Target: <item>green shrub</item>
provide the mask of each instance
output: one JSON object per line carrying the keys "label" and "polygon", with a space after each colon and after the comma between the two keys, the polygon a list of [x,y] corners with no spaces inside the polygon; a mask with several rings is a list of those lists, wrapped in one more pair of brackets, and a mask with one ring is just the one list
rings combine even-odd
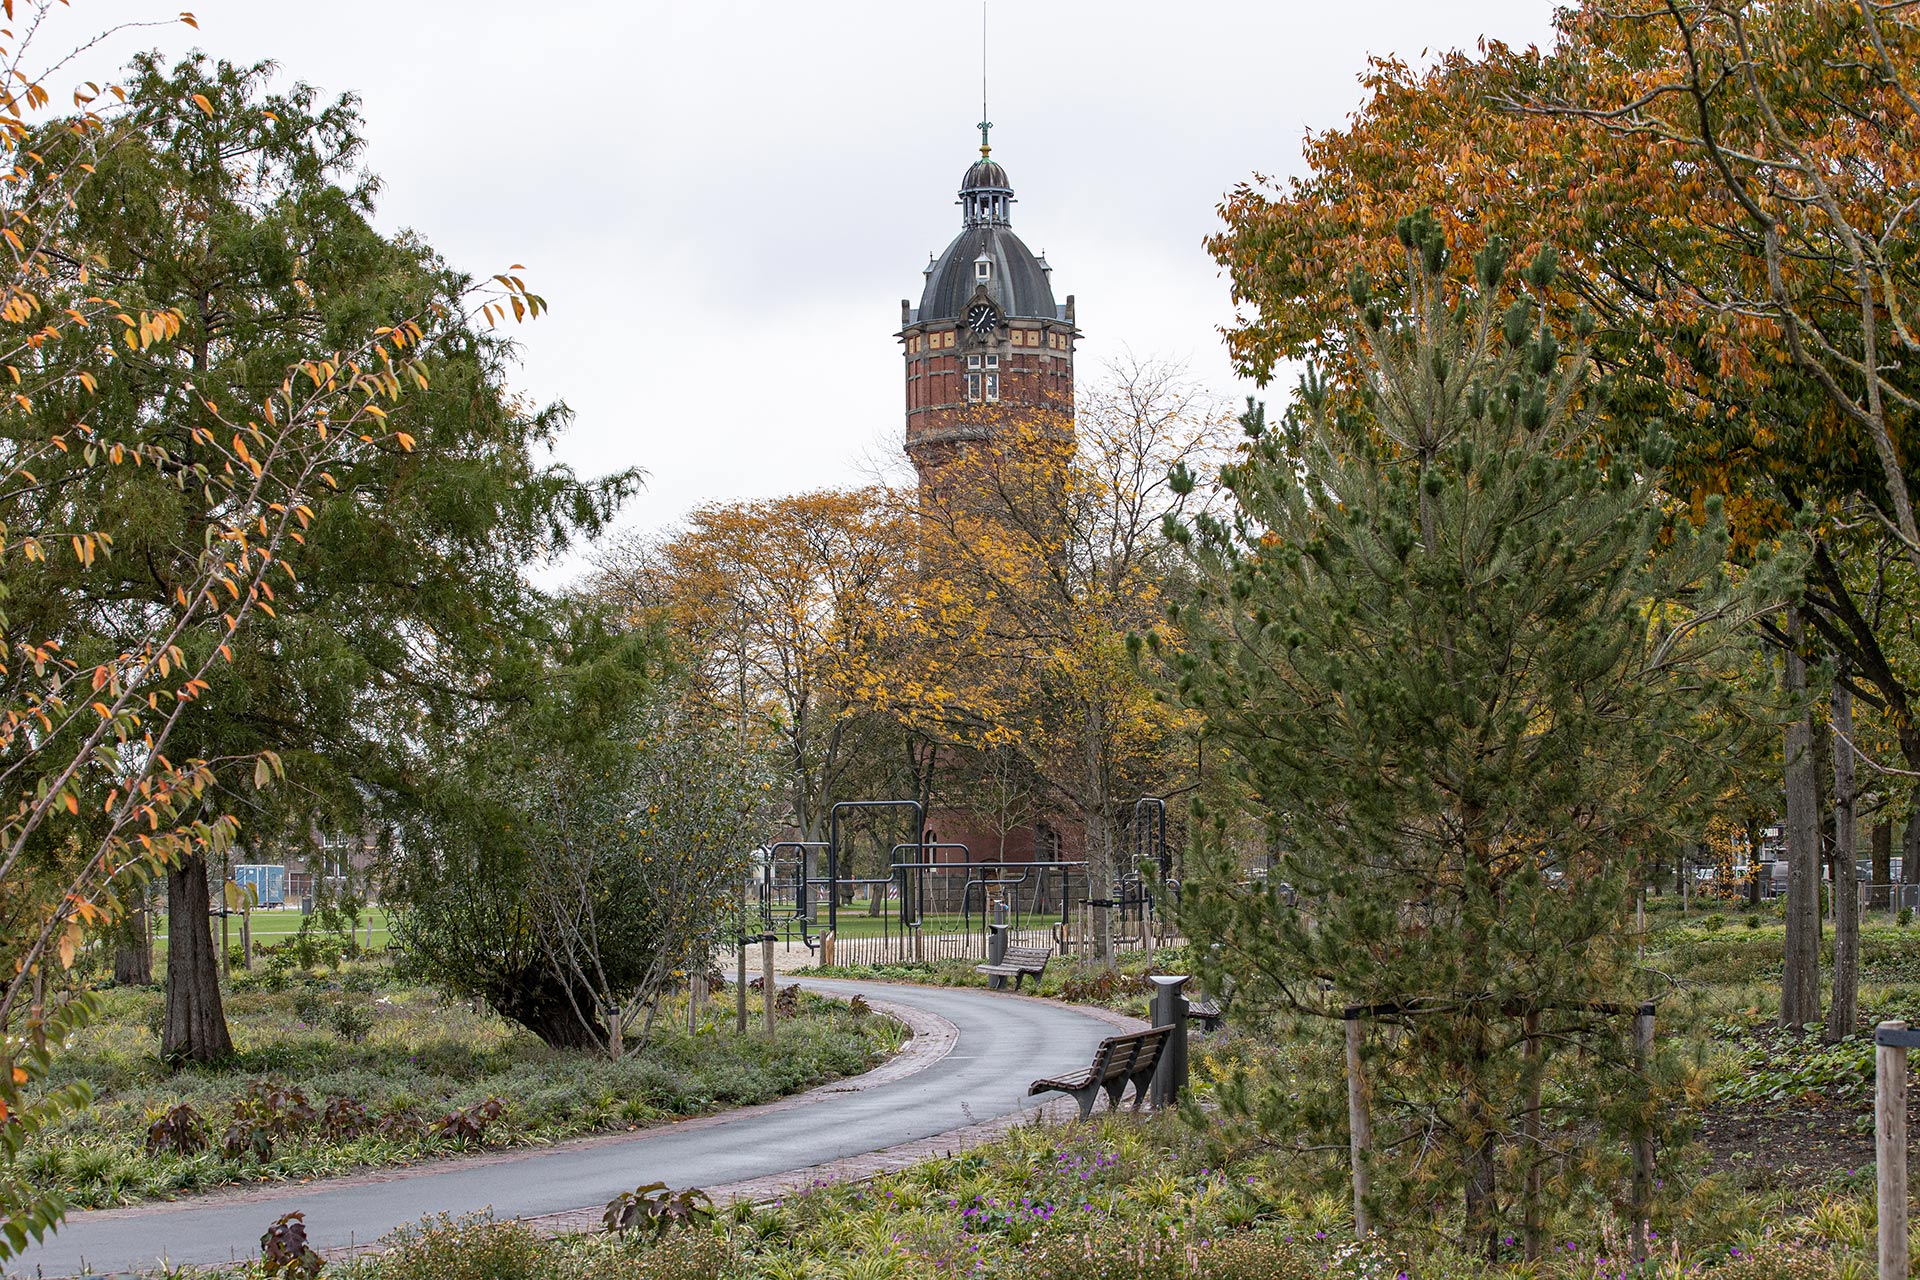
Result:
{"label": "green shrub", "polygon": [[304,987],[293,996],[292,1006],[295,1017],[300,1021],[310,1026],[318,1027],[326,1023],[329,1012],[329,1002],[316,990],[310,987]]}
{"label": "green shrub", "polygon": [[379,1264],[380,1280],[516,1280],[550,1273],[543,1264],[541,1245],[533,1230],[520,1221],[498,1221],[485,1212],[456,1218],[443,1214],[397,1229],[382,1240],[387,1249]]}
{"label": "green shrub", "polygon": [[1708,932],[1714,932],[1724,927],[1726,920],[1725,916],[1717,911],[1706,916],[1701,923],[1701,927]]}
{"label": "green shrub", "polygon": [[1911,907],[1904,906],[1897,912],[1896,923],[1898,927],[1903,928],[1911,927],[1915,913]]}
{"label": "green shrub", "polygon": [[351,1002],[335,1005],[330,1013],[329,1022],[335,1033],[350,1044],[359,1044],[365,1041],[373,1026],[373,1013],[367,1006]]}
{"label": "green shrub", "polygon": [[1744,921],[1745,927],[1751,930],[1757,930],[1762,926],[1762,921],[1760,915],[1754,912],[1750,912],[1745,916]]}

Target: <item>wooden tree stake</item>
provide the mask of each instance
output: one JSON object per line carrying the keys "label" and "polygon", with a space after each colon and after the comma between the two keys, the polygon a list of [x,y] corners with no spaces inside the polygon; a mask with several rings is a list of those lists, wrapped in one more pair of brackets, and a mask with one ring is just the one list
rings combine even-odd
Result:
{"label": "wooden tree stake", "polygon": [[1345,1022],[1346,1066],[1347,1066],[1354,1223],[1356,1236],[1363,1239],[1371,1233],[1371,1227],[1366,1202],[1370,1195],[1370,1174],[1369,1165],[1372,1140],[1368,1097],[1361,1056],[1364,1028],[1360,1019],[1350,1011]]}
{"label": "wooden tree stake", "polygon": [[[1632,1149],[1633,1156],[1631,1221],[1632,1254],[1634,1261],[1644,1261],[1648,1254],[1654,1161],[1654,1144],[1647,1121],[1635,1121]],[[1649,1084],[1654,1042],[1654,1006],[1649,1002],[1641,1005],[1635,1015],[1633,1031],[1633,1046],[1636,1065],[1643,1081]]]}
{"label": "wooden tree stake", "polygon": [[765,1030],[769,1040],[775,1038],[776,1031],[774,949],[771,935],[763,935],[762,946],[762,975]]}
{"label": "wooden tree stake", "polygon": [[1881,1280],[1906,1280],[1909,1270],[1907,1135],[1907,1091],[1908,1039],[1913,1036],[1904,1020],[1881,1021],[1876,1030],[1876,1072],[1875,1117],[1878,1223],[1878,1275]]}

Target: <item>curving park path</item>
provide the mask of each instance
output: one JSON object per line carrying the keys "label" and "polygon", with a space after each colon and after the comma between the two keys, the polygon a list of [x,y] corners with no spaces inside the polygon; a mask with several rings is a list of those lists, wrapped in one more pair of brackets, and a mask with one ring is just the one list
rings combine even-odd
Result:
{"label": "curving park path", "polygon": [[633,1133],[590,1138],[543,1148],[436,1162],[404,1169],[122,1209],[77,1213],[39,1245],[7,1265],[9,1275],[58,1277],[222,1263],[255,1255],[265,1227],[284,1212],[303,1210],[311,1242],[323,1254],[367,1244],[397,1226],[440,1212],[459,1214],[490,1208],[498,1217],[547,1218],[552,1226],[585,1228],[613,1195],[650,1180],[744,1194],[769,1194],[779,1178],[823,1167],[841,1177],[871,1172],[855,1158],[916,1147],[1034,1110],[1026,1091],[1029,1081],[1087,1065],[1099,1040],[1132,1021],[1037,999],[978,990],[806,979],[804,988],[844,998],[857,994],[907,1023],[915,1033],[904,1051],[874,1071],[783,1100]]}

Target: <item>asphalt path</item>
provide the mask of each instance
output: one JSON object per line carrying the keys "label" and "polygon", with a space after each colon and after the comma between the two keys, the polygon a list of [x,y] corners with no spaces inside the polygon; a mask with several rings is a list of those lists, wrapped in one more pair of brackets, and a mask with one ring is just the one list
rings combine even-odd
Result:
{"label": "asphalt path", "polygon": [[311,1243],[321,1251],[374,1240],[398,1226],[438,1213],[462,1214],[490,1208],[499,1217],[528,1217],[600,1205],[622,1190],[660,1179],[675,1187],[709,1187],[776,1175],[933,1136],[1030,1108],[1028,1082],[1086,1065],[1113,1025],[1056,1004],[965,989],[806,979],[805,989],[915,1008],[952,1024],[957,1033],[948,1051],[913,1073],[860,1088],[858,1078],[789,1101],[687,1125],[666,1125],[624,1137],[488,1159],[437,1162],[385,1176],[290,1186],[244,1197],[216,1196],[161,1206],[73,1214],[54,1235],[7,1265],[10,1275],[58,1277],[221,1263],[256,1255],[264,1228],[285,1211],[303,1210]]}

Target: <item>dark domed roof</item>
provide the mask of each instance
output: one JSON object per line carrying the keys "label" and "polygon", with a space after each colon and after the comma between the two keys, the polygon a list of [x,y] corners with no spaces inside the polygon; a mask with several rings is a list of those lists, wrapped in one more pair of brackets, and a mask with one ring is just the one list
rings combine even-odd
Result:
{"label": "dark domed roof", "polygon": [[984,289],[1006,318],[1058,319],[1047,271],[1022,241],[1005,224],[983,223],[965,228],[928,269],[927,280],[916,319],[923,322],[959,318],[977,288],[975,262],[984,255],[992,265]]}
{"label": "dark domed roof", "polygon": [[[925,286],[916,319],[923,322],[958,318],[981,286],[1005,318],[1058,318],[1046,267],[1010,229],[1010,207],[1015,199],[1004,167],[987,157],[984,153],[966,171],[959,194],[965,228],[927,268]],[[977,266],[983,257],[988,265],[985,281],[980,278]]]}
{"label": "dark domed roof", "polygon": [[981,190],[1011,191],[1006,172],[1001,165],[985,157],[972,164],[965,174],[961,188],[962,193]]}

